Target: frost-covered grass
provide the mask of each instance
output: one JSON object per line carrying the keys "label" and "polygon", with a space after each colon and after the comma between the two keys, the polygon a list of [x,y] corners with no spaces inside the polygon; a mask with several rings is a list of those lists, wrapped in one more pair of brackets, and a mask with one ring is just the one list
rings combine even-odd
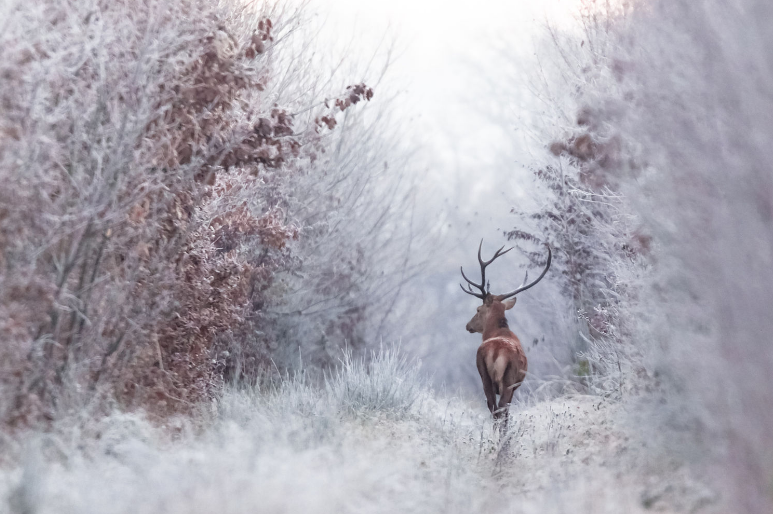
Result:
{"label": "frost-covered grass", "polygon": [[163,427],[153,426],[140,415],[117,413],[97,421],[68,420],[49,433],[19,436],[6,444],[0,477],[3,510],[14,512],[142,513],[353,512],[611,512],[644,512],[645,505],[663,510],[686,511],[714,500],[711,494],[673,460],[652,454],[625,424],[625,405],[593,396],[575,396],[513,406],[511,431],[496,432],[483,403],[439,396],[425,388],[414,365],[391,349],[375,354],[369,364],[346,355],[339,371],[320,384],[301,373],[273,385],[226,391],[194,420],[178,419]]}
{"label": "frost-covered grass", "polygon": [[421,383],[418,372],[420,370],[395,348],[388,348],[372,355],[373,359],[369,361],[354,358],[349,351],[344,352],[340,367],[326,380],[327,393],[330,398],[335,401],[338,409],[353,414],[363,414],[379,412],[387,413],[397,417],[405,416],[420,397]]}

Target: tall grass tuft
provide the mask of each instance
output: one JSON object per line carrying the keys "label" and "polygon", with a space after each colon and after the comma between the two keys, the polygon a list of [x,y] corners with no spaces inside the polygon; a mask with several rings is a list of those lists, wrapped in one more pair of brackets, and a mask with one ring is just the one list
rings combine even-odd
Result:
{"label": "tall grass tuft", "polygon": [[400,353],[397,347],[382,348],[378,351],[373,351],[369,358],[354,357],[350,349],[344,350],[338,368],[328,374],[325,380],[325,386],[329,396],[338,410],[353,415],[369,415],[381,413],[398,418],[406,416],[420,397],[422,392],[418,366]]}

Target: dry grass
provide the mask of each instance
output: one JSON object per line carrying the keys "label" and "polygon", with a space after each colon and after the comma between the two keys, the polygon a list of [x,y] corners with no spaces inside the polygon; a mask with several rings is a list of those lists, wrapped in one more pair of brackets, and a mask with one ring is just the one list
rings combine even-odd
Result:
{"label": "dry grass", "polygon": [[[54,431],[16,441],[0,475],[0,495],[19,512],[226,512],[453,512],[589,512],[693,512],[717,505],[717,496],[676,460],[651,450],[627,423],[626,404],[589,396],[566,397],[514,407],[510,432],[501,435],[496,431],[482,401],[471,405],[457,398],[439,396],[425,389],[412,366],[392,351],[375,354],[369,364],[352,359],[321,388],[299,375],[266,388],[226,392],[192,422],[182,418],[156,428],[139,416],[115,414],[97,421],[61,423]],[[383,382],[372,377],[390,377],[401,384],[384,403]]]}

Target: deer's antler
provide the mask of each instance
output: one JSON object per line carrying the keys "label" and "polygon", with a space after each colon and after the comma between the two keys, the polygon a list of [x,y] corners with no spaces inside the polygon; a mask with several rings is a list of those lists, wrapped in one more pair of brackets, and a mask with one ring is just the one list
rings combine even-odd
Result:
{"label": "deer's antler", "polygon": [[[484,300],[489,293],[485,288],[486,283],[485,274],[486,267],[492,263],[496,259],[510,251],[512,247],[503,251],[504,246],[497,250],[493,257],[486,261],[483,260],[481,255],[483,239],[481,239],[478,252],[478,259],[481,270],[481,283],[479,284],[472,281],[464,274],[463,267],[460,267],[461,273],[464,279],[468,284],[466,289],[460,283],[460,286],[464,292],[471,295]],[[480,290],[480,293],[477,293],[472,290],[471,285]]]}
{"label": "deer's antler", "polygon": [[546,244],[548,251],[548,256],[546,265],[544,269],[537,279],[527,285],[526,281],[528,278],[528,271],[523,284],[512,292],[501,295],[499,295],[498,299],[503,300],[509,298],[532,287],[538,283],[545,275],[550,267],[552,260],[552,252],[550,246]]}

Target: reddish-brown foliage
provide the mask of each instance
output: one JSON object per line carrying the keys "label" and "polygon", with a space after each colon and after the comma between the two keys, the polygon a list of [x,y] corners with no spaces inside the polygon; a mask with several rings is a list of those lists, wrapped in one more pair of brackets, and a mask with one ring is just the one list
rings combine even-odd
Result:
{"label": "reddish-brown foliage", "polygon": [[[266,318],[261,314],[276,276],[298,265],[287,244],[302,237],[302,230],[285,212],[278,183],[304,171],[325,147],[322,124],[334,129],[336,114],[374,95],[363,83],[349,87],[341,97],[300,128],[287,108],[270,101],[275,24],[265,16],[251,33],[205,2],[126,4],[105,2],[96,12],[80,13],[52,5],[34,21],[59,35],[64,44],[42,36],[31,47],[12,35],[4,40],[0,69],[6,85],[0,95],[3,112],[0,116],[0,172],[6,188],[0,194],[0,361],[0,380],[11,401],[0,406],[4,422],[25,425],[55,418],[61,411],[103,398],[114,398],[126,407],[142,407],[159,416],[184,411],[212,394],[226,377],[253,373],[270,362],[268,343],[239,346],[235,361],[233,341],[244,341]],[[101,38],[99,50],[81,55],[88,38]],[[80,19],[83,33],[59,24],[62,19]],[[332,323],[353,324],[359,318],[354,313]],[[96,19],[115,30],[108,35],[97,30]],[[31,83],[42,92],[35,96]]]}

